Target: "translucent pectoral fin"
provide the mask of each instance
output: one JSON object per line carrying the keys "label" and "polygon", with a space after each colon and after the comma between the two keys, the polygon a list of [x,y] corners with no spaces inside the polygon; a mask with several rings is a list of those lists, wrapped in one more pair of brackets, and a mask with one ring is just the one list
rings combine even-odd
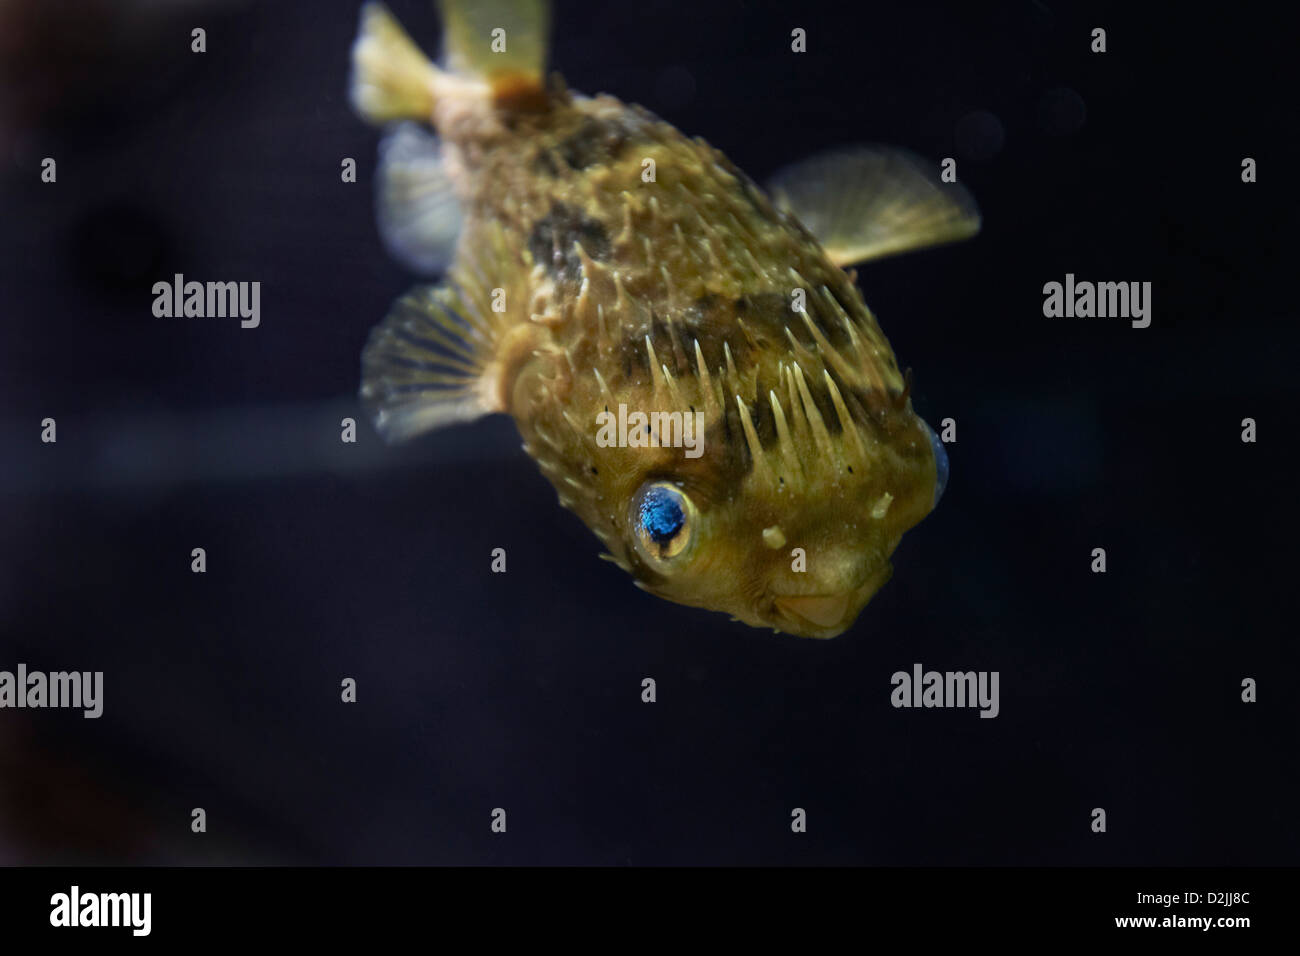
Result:
{"label": "translucent pectoral fin", "polygon": [[394,126],[381,142],[379,167],[376,185],[376,207],[380,233],[387,248],[396,259],[415,271],[426,274],[441,273],[450,264],[461,227],[461,210],[445,170],[438,139],[417,124],[408,122]]}
{"label": "translucent pectoral fin", "polygon": [[974,200],[962,185],[941,181],[939,164],[896,147],[862,146],[832,151],[804,160],[779,172],[767,186],[777,207],[793,214],[820,241],[833,262],[841,266],[968,238],[978,233],[982,221]]}
{"label": "translucent pectoral fin", "polygon": [[373,418],[376,429],[392,443],[450,424],[469,421],[500,410],[493,367],[494,337],[492,326],[482,315],[481,304],[470,302],[455,287],[444,285],[416,287],[396,302],[387,317],[372,332],[362,356],[361,400]]}

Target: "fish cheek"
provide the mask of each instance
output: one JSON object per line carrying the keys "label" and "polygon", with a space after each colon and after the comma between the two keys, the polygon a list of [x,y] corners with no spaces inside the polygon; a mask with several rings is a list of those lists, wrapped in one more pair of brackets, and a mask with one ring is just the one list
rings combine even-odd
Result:
{"label": "fish cheek", "polygon": [[756,527],[746,501],[741,496],[699,504],[699,527],[690,563],[676,577],[681,580],[677,586],[684,596],[684,602],[740,616],[740,610],[751,611],[756,597],[762,593],[771,558],[770,553],[762,544],[761,529]]}

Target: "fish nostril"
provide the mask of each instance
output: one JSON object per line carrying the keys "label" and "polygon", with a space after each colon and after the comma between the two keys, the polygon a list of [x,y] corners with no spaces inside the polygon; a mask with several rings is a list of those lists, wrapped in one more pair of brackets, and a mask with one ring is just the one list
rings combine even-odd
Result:
{"label": "fish nostril", "polygon": [[934,498],[932,508],[937,506],[945,490],[949,475],[949,460],[942,442],[934,431],[926,423],[926,429],[929,436],[936,469],[936,478]]}

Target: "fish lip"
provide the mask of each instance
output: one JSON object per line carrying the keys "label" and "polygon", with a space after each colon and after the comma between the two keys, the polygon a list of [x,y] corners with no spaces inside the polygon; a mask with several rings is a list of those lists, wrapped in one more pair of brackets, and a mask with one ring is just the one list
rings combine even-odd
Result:
{"label": "fish lip", "polygon": [[774,605],[784,616],[805,626],[810,625],[821,631],[840,631],[849,611],[855,592],[844,592],[839,594],[803,595],[783,595],[774,597]]}

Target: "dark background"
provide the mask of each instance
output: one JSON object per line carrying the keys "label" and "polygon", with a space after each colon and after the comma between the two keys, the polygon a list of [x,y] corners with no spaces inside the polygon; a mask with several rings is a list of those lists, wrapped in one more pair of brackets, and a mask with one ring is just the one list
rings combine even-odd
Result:
{"label": "dark background", "polygon": [[[976,241],[863,266],[864,294],[915,380],[915,406],[927,420],[957,419],[951,482],[940,509],[903,539],[892,580],[844,637],[821,643],[755,630],[639,592],[555,498],[502,417],[386,449],[356,410],[360,347],[391,301],[416,280],[384,255],[374,227],[370,178],[379,134],[351,115],[344,92],[357,3],[0,2],[0,668],[104,670],[105,714],[0,710],[0,863],[1291,864],[1297,863],[1293,455],[1295,379],[1295,76],[1292,34],[1251,5],[1134,13],[1132,5],[938,4],[559,3],[551,61],[577,91],[613,93],[709,140],[757,179],[824,147],[874,140],[954,158],[986,221]],[[262,282],[262,327],[243,331],[233,319],[155,319],[150,286],[172,277]],[[890,675],[912,667],[999,670],[1002,712],[892,709]],[[1153,325],[1140,331],[1121,319],[1044,319],[1042,285],[1077,278],[1153,282]],[[437,16],[424,0],[394,0],[392,9],[426,50],[437,49]],[[344,415],[359,417],[359,444],[338,441]],[[1109,573],[1090,574],[1091,548],[1107,548]],[[1088,52],[1092,27],[1108,29],[1108,53]],[[508,574],[489,573],[492,548],[508,549]],[[58,184],[40,183],[42,157],[58,159]],[[492,807],[508,810],[508,834],[489,832]],[[39,442],[43,417],[58,419],[58,444]],[[1239,701],[1244,676],[1259,680],[1259,703]],[[207,574],[189,572],[191,548],[207,548]],[[1240,182],[1242,157],[1259,161],[1259,183]],[[358,680],[359,703],[340,703],[340,680]],[[190,53],[192,27],[207,28],[208,53]],[[360,182],[340,182],[342,158],[357,158]],[[189,832],[192,807],[207,809],[208,833]],[[794,26],[808,30],[808,53],[789,52]],[[794,806],[808,810],[808,833],[789,832]],[[1108,833],[1090,832],[1091,808],[1107,809]],[[1258,444],[1239,441],[1245,416],[1258,420]],[[639,701],[645,676],[658,681],[658,703]]]}

